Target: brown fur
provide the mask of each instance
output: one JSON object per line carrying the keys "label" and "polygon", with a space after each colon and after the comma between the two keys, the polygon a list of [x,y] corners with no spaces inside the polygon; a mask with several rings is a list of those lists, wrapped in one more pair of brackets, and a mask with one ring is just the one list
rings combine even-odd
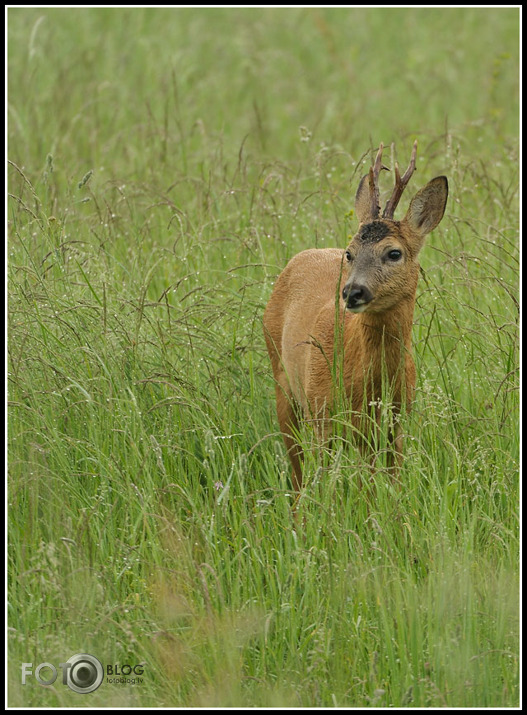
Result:
{"label": "brown fur", "polygon": [[[440,221],[445,210],[448,188],[446,177],[437,177],[417,193],[402,221],[372,218],[368,193],[371,189],[367,181],[361,182],[356,199],[356,209],[360,224],[358,232],[345,251],[338,249],[308,249],[293,257],[278,278],[264,314],[264,332],[275,380],[278,419],[293,469],[293,487],[299,491],[302,485],[302,449],[295,437],[300,420],[312,421],[321,442],[329,437],[329,418],[335,403],[335,359],[349,406],[351,428],[368,442],[368,420],[363,416],[369,412],[371,403],[380,399],[383,393],[383,376],[388,379],[394,411],[398,413],[403,403],[410,408],[416,380],[415,366],[411,353],[411,336],[419,267],[417,257],[426,236]],[[346,307],[343,292],[347,297],[355,288],[364,289],[369,299],[364,305]],[[392,434],[394,460],[399,461],[402,450],[401,434]],[[401,251],[401,258],[393,261],[394,251]]]}

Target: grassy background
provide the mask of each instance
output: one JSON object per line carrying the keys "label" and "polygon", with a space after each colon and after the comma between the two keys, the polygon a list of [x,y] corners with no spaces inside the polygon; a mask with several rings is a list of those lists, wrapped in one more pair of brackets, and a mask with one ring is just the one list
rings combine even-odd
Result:
{"label": "grassy background", "polygon": [[[518,63],[518,9],[24,9],[8,10],[9,270],[9,704],[19,706],[514,706],[518,704]],[[359,491],[360,463],[353,449],[337,451],[324,472],[308,461],[302,530],[292,523],[288,465],[275,416],[273,384],[260,322],[274,279],[292,255],[309,246],[345,246],[357,223],[349,214],[365,154],[380,141],[394,142],[403,164],[416,137],[420,143],[414,190],[439,173],[449,177],[450,197],[445,218],[423,249],[414,334],[418,381],[415,409],[406,420],[407,442],[402,489],[393,488],[379,472],[375,494]],[[21,662],[60,662],[78,652],[92,653],[106,664],[144,664],[143,684],[103,685],[92,695],[78,696],[58,681],[51,687],[20,683]]]}

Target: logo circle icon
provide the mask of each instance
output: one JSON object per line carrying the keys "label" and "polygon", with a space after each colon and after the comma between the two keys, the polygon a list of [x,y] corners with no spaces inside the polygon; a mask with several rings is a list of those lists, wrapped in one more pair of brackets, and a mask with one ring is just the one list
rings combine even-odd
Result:
{"label": "logo circle icon", "polygon": [[104,677],[103,667],[99,660],[93,656],[88,654],[78,654],[69,658],[67,663],[71,664],[67,671],[66,681],[69,688],[75,692],[83,694],[89,693],[95,691],[101,684]]}

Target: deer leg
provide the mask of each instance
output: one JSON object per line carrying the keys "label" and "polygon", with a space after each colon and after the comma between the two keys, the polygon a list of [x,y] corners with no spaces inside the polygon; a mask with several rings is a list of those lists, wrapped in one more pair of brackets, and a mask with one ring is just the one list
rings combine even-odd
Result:
{"label": "deer leg", "polygon": [[403,461],[403,436],[401,427],[399,424],[395,424],[392,429],[390,429],[388,437],[389,443],[389,449],[387,457],[387,468],[394,483],[398,481],[397,477]]}
{"label": "deer leg", "polygon": [[276,398],[278,419],[288,456],[291,462],[293,470],[292,475],[292,484],[295,491],[299,492],[302,486],[302,470],[303,452],[301,447],[298,443],[295,436],[298,429],[298,419],[295,413],[295,406],[290,392],[282,387],[283,386],[276,382]]}

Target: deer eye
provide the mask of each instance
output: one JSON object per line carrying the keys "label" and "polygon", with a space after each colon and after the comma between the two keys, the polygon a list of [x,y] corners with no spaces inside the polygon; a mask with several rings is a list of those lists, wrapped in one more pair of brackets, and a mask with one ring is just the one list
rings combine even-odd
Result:
{"label": "deer eye", "polygon": [[394,249],[389,251],[387,255],[388,257],[391,261],[395,261],[399,260],[402,256],[402,251],[401,251],[397,249]]}
{"label": "deer eye", "polygon": [[353,260],[352,257],[351,253],[347,250],[345,252],[345,257],[348,262],[351,262]]}

